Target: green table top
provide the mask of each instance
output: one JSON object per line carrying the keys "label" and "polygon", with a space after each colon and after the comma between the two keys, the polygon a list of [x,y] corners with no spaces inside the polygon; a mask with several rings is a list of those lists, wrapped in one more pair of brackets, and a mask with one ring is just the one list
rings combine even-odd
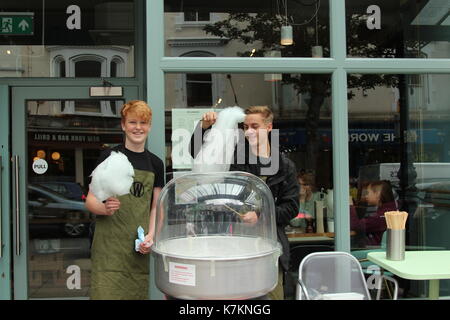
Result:
{"label": "green table top", "polygon": [[399,261],[386,260],[386,252],[372,252],[368,253],[367,258],[380,266],[398,276],[406,279],[417,280],[450,279],[450,251],[442,250],[437,251],[405,251],[405,260]]}

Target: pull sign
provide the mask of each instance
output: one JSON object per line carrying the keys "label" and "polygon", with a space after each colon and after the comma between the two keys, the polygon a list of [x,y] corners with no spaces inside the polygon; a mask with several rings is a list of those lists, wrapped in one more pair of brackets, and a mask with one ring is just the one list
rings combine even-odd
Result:
{"label": "pull sign", "polygon": [[81,10],[79,6],[75,5],[69,5],[71,6],[67,7],[66,14],[71,14],[68,18],[66,22],[66,25],[69,30],[73,30],[75,29],[80,30],[81,28]]}
{"label": "pull sign", "polygon": [[43,159],[38,159],[33,162],[32,167],[33,171],[37,174],[43,174],[47,171],[48,167],[48,166],[47,162]]}

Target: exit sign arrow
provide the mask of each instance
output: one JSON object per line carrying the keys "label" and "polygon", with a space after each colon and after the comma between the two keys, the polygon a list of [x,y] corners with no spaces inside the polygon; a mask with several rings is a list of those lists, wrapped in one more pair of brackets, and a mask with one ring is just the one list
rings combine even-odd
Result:
{"label": "exit sign arrow", "polygon": [[29,28],[29,24],[25,21],[27,20],[23,20],[19,23],[18,27],[22,29],[22,31],[24,31]]}

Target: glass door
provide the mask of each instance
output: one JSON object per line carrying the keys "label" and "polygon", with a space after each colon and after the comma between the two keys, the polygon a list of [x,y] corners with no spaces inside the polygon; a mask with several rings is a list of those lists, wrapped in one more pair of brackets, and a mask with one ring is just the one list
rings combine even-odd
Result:
{"label": "glass door", "polygon": [[12,171],[13,231],[14,299],[85,298],[89,297],[90,275],[90,250],[95,224],[95,216],[84,207],[84,199],[88,190],[89,178],[100,152],[105,148],[121,143],[123,138],[120,122],[120,108],[126,100],[136,99],[138,95],[138,87],[125,87],[123,97],[89,98],[89,87],[28,88],[18,87],[11,90],[12,106]]}

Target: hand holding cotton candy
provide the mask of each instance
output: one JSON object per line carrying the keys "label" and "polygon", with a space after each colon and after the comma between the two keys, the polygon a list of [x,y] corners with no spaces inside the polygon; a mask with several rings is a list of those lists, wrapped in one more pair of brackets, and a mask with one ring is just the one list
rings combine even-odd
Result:
{"label": "hand holding cotton candy", "polygon": [[195,172],[221,172],[228,171],[233,159],[233,153],[237,143],[238,138],[235,131],[239,123],[245,121],[245,114],[242,108],[235,106],[226,108],[219,112],[215,123],[205,136],[203,145],[194,160],[192,171]]}
{"label": "hand holding cotton candy", "polygon": [[133,182],[134,170],[127,157],[122,153],[113,151],[108,158],[107,158],[96,167],[91,174],[92,179],[89,188],[90,190],[99,201],[103,201],[111,197],[119,196],[128,194]]}

